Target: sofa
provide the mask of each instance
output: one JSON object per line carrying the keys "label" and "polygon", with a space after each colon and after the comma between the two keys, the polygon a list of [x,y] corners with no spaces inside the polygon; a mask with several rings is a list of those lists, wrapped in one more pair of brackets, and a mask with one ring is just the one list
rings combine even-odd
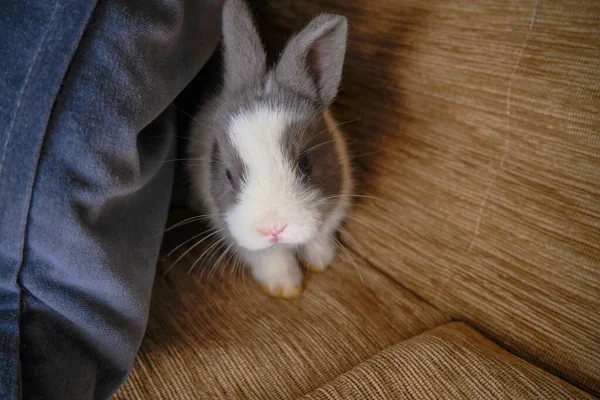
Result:
{"label": "sofa", "polygon": [[[180,251],[168,256],[172,249],[207,227],[195,222],[165,233],[146,334],[130,376],[113,398],[122,399],[392,399],[593,398],[600,395],[600,3],[594,0],[455,1],[379,0],[270,0],[250,1],[269,54],[275,58],[289,35],[325,9],[348,16],[350,31],[342,89],[332,109],[350,143],[357,185],[352,212],[340,232],[341,249],[333,266],[323,273],[308,272],[302,297],[288,300],[268,298],[241,267],[215,255],[188,269],[211,244],[195,249],[169,270]],[[188,211],[173,207],[170,225],[191,215]]]}

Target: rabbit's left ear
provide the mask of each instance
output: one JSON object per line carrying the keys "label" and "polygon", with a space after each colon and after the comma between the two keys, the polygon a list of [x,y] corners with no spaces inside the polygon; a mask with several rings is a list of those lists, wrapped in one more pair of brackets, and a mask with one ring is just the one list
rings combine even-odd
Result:
{"label": "rabbit's left ear", "polygon": [[266,71],[266,54],[256,28],[250,11],[243,0],[227,0],[223,9],[223,19],[222,24],[224,51],[224,87],[233,90],[258,82],[264,78]]}
{"label": "rabbit's left ear", "polygon": [[284,50],[275,70],[275,78],[278,82],[314,99],[323,105],[327,105],[334,99],[337,94],[340,83],[346,47],[347,27],[347,19],[343,16],[331,14],[322,14],[314,19],[300,32],[289,41]]}

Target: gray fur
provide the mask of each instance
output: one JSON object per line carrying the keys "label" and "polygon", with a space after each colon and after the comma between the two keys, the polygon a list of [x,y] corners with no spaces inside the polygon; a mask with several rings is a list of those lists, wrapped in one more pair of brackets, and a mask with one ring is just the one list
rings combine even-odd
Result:
{"label": "gray fur", "polygon": [[[335,96],[339,86],[345,49],[347,25],[346,18],[335,15],[325,14],[315,18],[304,30],[291,39],[275,69],[269,72],[265,71],[265,53],[248,9],[241,0],[228,0],[223,11],[223,29],[225,73],[223,90],[203,108],[197,117],[192,139],[189,149],[190,158],[196,159],[203,154],[210,154],[209,165],[190,165],[192,180],[203,173],[209,173],[211,194],[220,214],[231,208],[236,202],[236,195],[247,174],[247,170],[226,133],[234,116],[263,103],[292,113],[296,121],[286,129],[281,143],[290,164],[295,167],[301,154],[307,151],[311,167],[310,176],[304,176],[297,169],[299,185],[318,187],[324,197],[340,194],[342,177],[341,167],[335,151],[335,145],[324,121],[323,111]],[[329,202],[322,206],[322,213],[327,214],[335,204]],[[226,169],[230,170],[233,177],[233,185],[226,176]]]}
{"label": "gray fur", "polygon": [[284,50],[275,71],[275,78],[281,83],[304,95],[308,96],[319,101],[324,105],[328,105],[334,99],[337,94],[341,78],[346,46],[347,28],[347,19],[343,16],[331,14],[322,14],[314,19],[300,32],[289,41]]}
{"label": "gray fur", "polygon": [[[300,96],[274,81],[268,94],[260,91],[260,85],[235,95],[222,94],[216,98],[197,117],[202,134],[210,137],[206,142],[211,153],[210,164],[210,172],[212,193],[222,213],[233,206],[237,192],[247,173],[246,168],[226,134],[229,122],[238,113],[261,104],[268,104],[274,107],[281,107],[293,113],[297,119],[284,133],[281,144],[287,155],[288,162],[294,166],[301,154],[313,148],[308,154],[312,174],[306,179],[299,174],[299,183],[318,187],[325,196],[340,194],[341,169],[335,153],[335,146],[325,124],[320,107],[309,99]],[[200,151],[194,142],[190,142],[190,158],[197,158]],[[230,170],[233,177],[233,184],[230,183],[225,174],[226,169]],[[191,165],[192,173],[205,165]],[[330,207],[325,205],[323,210],[325,214]],[[218,151],[213,151],[216,144]]]}
{"label": "gray fur", "polygon": [[224,6],[223,13],[223,33],[225,73],[224,78],[224,88],[231,90],[238,90],[248,85],[254,84],[264,77],[266,69],[266,55],[260,38],[253,22],[250,11],[242,0],[228,0]]}
{"label": "gray fur", "polygon": [[[308,120],[299,121],[289,126],[284,134],[282,143],[289,162],[296,167],[297,161],[302,154],[306,153],[311,167],[308,176],[304,176],[300,171],[296,169],[301,185],[315,187],[319,189],[322,196],[327,197],[341,194],[342,173],[340,164],[335,151],[335,144],[332,136],[327,127],[321,113]],[[335,202],[324,203],[321,209],[322,214],[327,214],[333,206]]]}

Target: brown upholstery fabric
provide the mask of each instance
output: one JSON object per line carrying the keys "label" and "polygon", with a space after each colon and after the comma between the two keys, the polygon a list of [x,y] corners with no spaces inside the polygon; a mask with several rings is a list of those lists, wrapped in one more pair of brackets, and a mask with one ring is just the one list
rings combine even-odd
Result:
{"label": "brown upholstery fabric", "polygon": [[[265,297],[249,278],[231,277],[231,264],[223,263],[224,275],[208,273],[216,259],[203,260],[194,275],[185,273],[200,252],[189,255],[165,278],[157,278],[148,332],[132,374],[116,399],[294,398],[322,386],[310,398],[379,398],[403,393],[412,397],[525,398],[585,397],[551,373],[593,393],[600,394],[600,5],[597,0],[560,1],[556,0],[497,1],[445,0],[257,0],[252,3],[271,54],[279,52],[286,37],[320,11],[333,9],[350,17],[350,39],[343,88],[333,110],[353,148],[360,197],[346,227],[343,240],[350,251],[341,253],[332,271],[310,277],[304,297],[291,302]],[[449,321],[449,315],[462,319],[534,365],[509,354],[462,324],[448,325],[405,342],[401,342]],[[185,235],[167,236],[167,251]]]}
{"label": "brown upholstery fabric", "polygon": [[319,12],[329,8],[350,17],[350,39],[343,88],[333,114],[341,121],[353,146],[362,195],[382,198],[361,198],[346,228],[357,240],[345,242],[379,268],[435,306],[474,325],[521,356],[588,390],[600,393],[600,2],[596,0],[560,1],[556,0],[498,1],[395,0],[291,1],[257,1],[253,3],[270,50],[280,49],[284,38]]}
{"label": "brown upholstery fabric", "polygon": [[[193,252],[164,277],[157,277],[148,329],[132,373],[125,384],[116,395],[115,399],[204,399],[261,398],[284,399],[295,398],[316,388],[391,345],[449,321],[449,317],[430,306],[376,270],[361,263],[350,253],[341,252],[334,268],[320,274],[309,274],[306,291],[300,300],[281,300],[267,297],[249,276],[231,275],[231,265],[217,263],[216,258],[206,260],[203,267],[189,275],[186,270],[201,253],[201,249]],[[182,234],[175,231],[174,236],[167,235],[166,250],[181,242]],[[173,261],[172,257],[158,266],[162,271]],[[218,269],[210,273],[211,265],[217,265]],[[198,228],[196,224],[190,224],[190,229]]]}
{"label": "brown upholstery fabric", "polygon": [[413,399],[574,399],[593,398],[591,396],[543,370],[533,366],[502,349],[462,323],[452,323],[425,333],[385,350],[324,386],[307,395],[302,399],[313,400],[388,399],[392,400]]}

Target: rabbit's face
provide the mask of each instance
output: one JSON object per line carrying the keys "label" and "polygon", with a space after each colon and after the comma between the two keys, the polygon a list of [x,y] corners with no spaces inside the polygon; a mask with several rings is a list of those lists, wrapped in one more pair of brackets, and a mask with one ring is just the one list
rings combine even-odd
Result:
{"label": "rabbit's face", "polygon": [[212,191],[224,223],[230,233],[239,245],[250,250],[262,249],[278,243],[293,246],[300,245],[314,238],[322,225],[325,217],[335,203],[335,199],[341,189],[341,168],[336,152],[336,145],[325,124],[321,111],[314,104],[298,99],[284,89],[274,87],[275,83],[268,83],[268,91],[264,91],[252,102],[248,102],[233,111],[223,124],[221,139],[215,142],[211,163]]}

